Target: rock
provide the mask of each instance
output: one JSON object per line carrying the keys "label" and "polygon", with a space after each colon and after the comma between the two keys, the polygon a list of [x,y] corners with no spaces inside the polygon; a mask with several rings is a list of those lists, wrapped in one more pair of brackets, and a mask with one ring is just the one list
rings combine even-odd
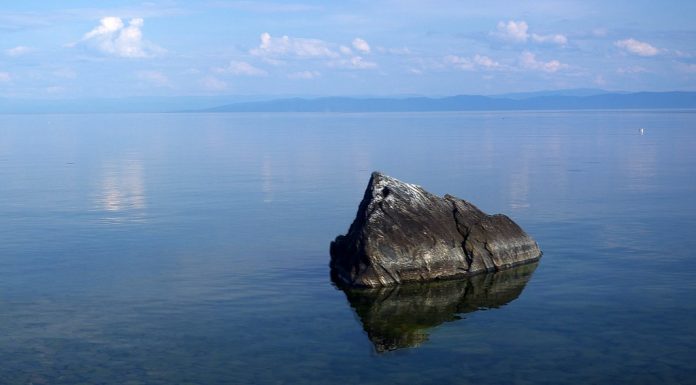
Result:
{"label": "rock", "polygon": [[495,271],[538,260],[542,254],[536,242],[508,217],[502,214],[488,215],[467,201],[448,195],[439,197],[426,191],[419,186],[402,182],[378,172],[373,172],[355,218],[346,235],[338,236],[330,246],[332,277],[343,285],[372,287],[384,286],[406,282],[456,278],[486,272]]}
{"label": "rock", "polygon": [[428,340],[429,330],[443,323],[462,319],[461,315],[483,309],[489,309],[501,307],[518,298],[538,264],[532,263],[498,272],[479,274],[465,279],[428,282],[418,282],[386,287],[370,288],[342,288],[352,309],[353,308],[375,349],[379,353],[405,348],[416,347]]}

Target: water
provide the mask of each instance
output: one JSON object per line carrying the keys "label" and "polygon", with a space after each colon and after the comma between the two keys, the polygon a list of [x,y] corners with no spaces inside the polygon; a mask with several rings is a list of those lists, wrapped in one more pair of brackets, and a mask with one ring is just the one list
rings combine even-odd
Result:
{"label": "water", "polygon": [[[696,113],[692,111],[594,111],[389,114],[192,114],[0,116],[0,384],[467,384],[620,384],[689,383],[696,375],[696,176]],[[371,293],[343,293],[329,282],[328,243],[348,228],[372,170],[378,170],[441,195],[448,193],[470,200],[489,213],[506,212],[537,240],[545,254],[537,266],[472,281]]]}

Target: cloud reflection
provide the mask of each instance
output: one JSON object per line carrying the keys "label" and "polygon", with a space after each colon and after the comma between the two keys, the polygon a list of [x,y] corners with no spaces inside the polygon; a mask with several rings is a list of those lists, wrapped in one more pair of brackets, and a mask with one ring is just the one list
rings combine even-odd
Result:
{"label": "cloud reflection", "polygon": [[524,209],[530,207],[529,199],[530,183],[530,176],[529,161],[534,152],[532,146],[527,145],[522,148],[520,156],[513,166],[515,170],[510,174],[508,183],[509,189],[509,202],[511,209],[515,210],[520,209]]}
{"label": "cloud reflection", "polygon": [[121,162],[113,162],[106,165],[102,174],[99,187],[99,192],[96,197],[95,205],[97,210],[105,212],[108,216],[101,219],[110,222],[144,221],[143,210],[147,207],[146,198],[146,193],[144,179],[144,169],[141,160],[129,160]]}
{"label": "cloud reflection", "polygon": [[627,153],[622,160],[622,167],[626,170],[627,180],[626,187],[629,191],[638,192],[644,192],[649,190],[655,186],[654,180],[657,175],[658,152],[656,147],[649,142],[644,143],[634,140],[628,147]]}
{"label": "cloud reflection", "polygon": [[263,202],[268,203],[273,202],[274,198],[274,193],[273,178],[274,176],[272,162],[270,156],[266,155],[263,159],[261,169],[261,174],[262,184],[261,189],[263,193]]}

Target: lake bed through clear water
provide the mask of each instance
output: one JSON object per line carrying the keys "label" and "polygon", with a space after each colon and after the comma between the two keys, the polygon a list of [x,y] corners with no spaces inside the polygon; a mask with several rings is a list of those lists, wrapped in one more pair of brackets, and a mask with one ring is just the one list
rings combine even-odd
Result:
{"label": "lake bed through clear water", "polygon": [[[687,384],[696,376],[696,196],[696,111],[582,111],[578,112],[511,112],[352,114],[129,114],[107,115],[0,115],[0,384],[611,384]],[[375,169],[440,195],[447,193],[469,200],[488,213],[506,213],[536,239],[544,253],[540,263],[502,275],[483,276],[475,280],[367,293],[342,292],[330,282],[328,244],[351,224],[370,174]]]}

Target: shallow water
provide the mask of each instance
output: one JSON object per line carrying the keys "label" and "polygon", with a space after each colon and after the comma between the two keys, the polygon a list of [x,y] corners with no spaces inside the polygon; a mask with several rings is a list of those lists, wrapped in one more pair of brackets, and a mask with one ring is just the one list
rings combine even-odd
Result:
{"label": "shallow water", "polygon": [[[696,111],[587,111],[583,112],[499,112],[395,114],[284,114],[0,115],[0,384],[227,384],[428,383],[525,384],[596,383],[619,384],[689,383],[696,375],[696,254]],[[458,283],[454,288],[428,287],[421,297],[407,291],[358,299],[333,287],[328,276],[328,243],[348,228],[372,170],[378,170],[441,195],[447,193],[470,200],[489,213],[506,212],[537,240],[545,255],[504,300],[476,302],[459,295],[459,284],[497,294],[502,277],[485,277],[487,284]],[[392,341],[417,342],[379,346],[373,337],[386,327]]]}

